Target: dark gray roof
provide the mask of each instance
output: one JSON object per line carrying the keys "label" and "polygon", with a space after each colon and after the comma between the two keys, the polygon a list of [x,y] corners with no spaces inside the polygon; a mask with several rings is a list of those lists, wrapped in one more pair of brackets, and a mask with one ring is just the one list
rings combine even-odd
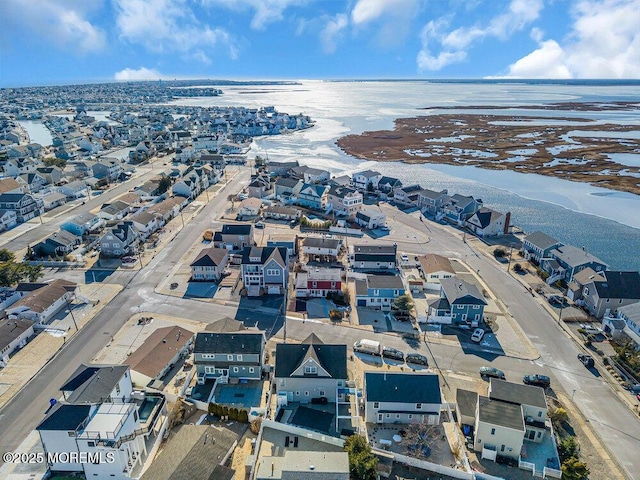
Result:
{"label": "dark gray roof", "polygon": [[191,267],[196,266],[218,266],[222,264],[224,260],[224,258],[228,256],[229,251],[225,249],[213,247],[211,247],[202,250],[194,261],[190,265]]}
{"label": "dark gray roof", "polygon": [[525,430],[522,408],[520,405],[516,405],[498,400],[492,400],[484,396],[478,396],[479,403],[478,414],[479,421],[492,425],[501,426],[524,432]]}
{"label": "dark gray roof", "polygon": [[563,245],[565,246],[560,246],[549,252],[550,255],[560,260],[572,268],[592,262],[606,266],[607,264],[600,259],[580,248],[570,245]]}
{"label": "dark gray roof", "polygon": [[456,402],[461,415],[472,417],[475,417],[476,408],[477,404],[478,396],[477,392],[467,390],[458,388],[456,391]]}
{"label": "dark gray roof", "polygon": [[54,431],[75,431],[88,417],[91,405],[77,405],[58,403],[52,409],[36,428],[37,430]]}
{"label": "dark gray roof", "polygon": [[398,373],[372,372],[365,372],[365,391],[367,402],[383,402],[406,403],[413,404],[417,403],[434,404],[439,404],[442,402],[438,374]]}
{"label": "dark gray roof", "polygon": [[354,245],[354,253],[379,254],[391,254],[395,255],[397,251],[397,245]]}
{"label": "dark gray roof", "polygon": [[624,272],[620,271],[605,271],[604,274],[607,280],[601,281],[594,280],[594,285],[600,298],[629,299],[640,299],[640,273],[633,271]]}
{"label": "dark gray roof", "polygon": [[14,341],[27,330],[33,326],[33,322],[28,320],[22,319],[15,320],[11,319],[0,320],[0,351],[12,342]]}
{"label": "dark gray roof", "polygon": [[519,384],[492,378],[490,382],[489,395],[491,399],[499,400],[513,404],[523,405],[522,404],[534,406],[542,408],[547,408],[544,389],[540,387],[531,385]]}
{"label": "dark gray roof", "polygon": [[278,264],[284,268],[286,264],[288,256],[287,248],[285,247],[267,246],[269,247],[244,247],[242,254],[242,264],[250,264],[252,263],[257,264],[256,262],[252,262],[250,258],[260,258],[259,263],[263,265],[268,262],[271,258],[275,259]]}
{"label": "dark gray roof", "polygon": [[367,284],[365,280],[356,279],[355,281],[355,285],[356,295],[360,295],[364,296],[368,295]]}
{"label": "dark gray roof", "polygon": [[365,213],[361,210],[356,213],[356,218],[359,219],[364,220],[362,221],[368,222],[371,220],[370,216]]}
{"label": "dark gray roof", "polygon": [[421,196],[427,198],[434,199],[434,200],[447,195],[447,191],[445,190],[438,192],[427,189],[423,189],[420,193]]}
{"label": "dark gray roof", "polygon": [[303,241],[303,246],[308,247],[320,248],[335,249],[339,247],[342,241],[338,239],[333,239],[321,237],[306,237]]}
{"label": "dark gray roof", "polygon": [[487,305],[482,294],[476,286],[454,277],[446,278],[440,280],[441,285],[446,297],[450,304],[464,304]]}
{"label": "dark gray roof", "polygon": [[483,207],[474,214],[474,215],[478,220],[479,225],[481,228],[485,228],[489,226],[494,221],[500,218],[503,214],[494,210],[484,207]]}
{"label": "dark gray roof", "polygon": [[392,177],[384,176],[379,180],[379,185],[384,185],[388,184],[394,186],[398,185],[402,185],[402,183],[399,179]]}
{"label": "dark gray roof", "polygon": [[559,241],[551,237],[540,231],[536,231],[528,235],[523,240],[536,246],[543,250],[544,250],[553,246],[560,243]]}
{"label": "dark gray roof", "polygon": [[142,480],[227,480],[233,478],[233,470],[220,465],[234,446],[238,436],[232,431],[223,427],[216,427],[205,425],[182,425],[178,431],[170,439],[142,476]]}
{"label": "dark gray roof", "polygon": [[68,396],[67,401],[71,403],[98,403],[103,401],[108,397],[129,367],[128,365],[86,365],[82,364],[59,390],[72,393]]}
{"label": "dark gray roof", "polygon": [[81,241],[80,237],[72,233],[65,230],[59,230],[59,231],[52,233],[47,239],[64,246],[76,243],[76,242]]}
{"label": "dark gray roof", "polygon": [[[333,379],[347,379],[347,349],[346,345],[335,345],[311,343],[302,343],[300,344],[280,344],[276,345],[275,376],[279,378],[292,376],[292,374],[301,364],[307,355],[314,355],[321,367],[325,369]],[[314,349],[312,353],[308,353],[310,349]]]}
{"label": "dark gray roof", "polygon": [[397,289],[404,290],[404,285],[401,277],[392,275],[367,275],[367,280],[368,288],[381,289]]}
{"label": "dark gray roof", "polygon": [[439,310],[450,310],[450,305],[447,299],[445,298],[439,298],[427,304],[431,307],[431,308]]}
{"label": "dark gray roof", "polygon": [[355,173],[354,176],[357,175],[361,175],[367,177],[365,178],[369,178],[381,175],[379,172],[369,170],[365,170],[365,171]]}
{"label": "dark gray roof", "polygon": [[261,354],[265,336],[261,333],[243,333],[239,332],[229,333],[199,332],[196,337],[194,353],[210,353],[233,354]]}
{"label": "dark gray roof", "polygon": [[224,235],[250,235],[251,231],[251,224],[225,224],[222,226],[221,233]]}
{"label": "dark gray roof", "polygon": [[287,188],[293,188],[298,185],[301,181],[302,180],[292,178],[284,177],[277,179],[276,185],[279,186]]}

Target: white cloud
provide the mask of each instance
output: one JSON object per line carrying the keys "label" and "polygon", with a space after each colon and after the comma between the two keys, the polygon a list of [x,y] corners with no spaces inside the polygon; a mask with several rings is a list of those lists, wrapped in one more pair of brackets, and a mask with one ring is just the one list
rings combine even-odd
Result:
{"label": "white cloud", "polygon": [[47,41],[59,47],[70,47],[81,54],[99,51],[105,47],[105,34],[103,30],[93,24],[85,17],[89,15],[91,10],[100,6],[99,4],[88,2],[63,3],[51,0],[34,0],[26,2],[18,0],[3,0],[1,7],[3,19],[3,28],[17,28],[23,36],[27,28],[31,37],[43,37]]}
{"label": "white cloud", "polygon": [[164,78],[164,76],[154,69],[150,69],[143,67],[136,69],[126,68],[114,74],[114,79],[117,81],[133,81],[152,80],[156,80]]}
{"label": "white cloud", "polygon": [[118,15],[116,22],[120,38],[131,43],[141,44],[150,51],[159,53],[174,52],[180,52],[210,62],[203,49],[221,46],[227,50],[229,55],[234,59],[237,55],[237,51],[228,32],[220,28],[213,28],[200,22],[184,0],[116,0]]}
{"label": "white cloud", "polygon": [[350,16],[351,22],[355,28],[363,28],[375,22],[378,26],[376,33],[376,39],[378,44],[384,47],[389,47],[402,44],[406,38],[410,31],[411,23],[418,13],[419,8],[419,4],[417,0],[358,0],[351,12]]}
{"label": "white cloud", "polygon": [[[430,22],[422,30],[422,48],[417,57],[418,69],[423,70],[438,70],[447,65],[464,61],[467,57],[467,51],[474,43],[487,37],[493,37],[503,40],[510,38],[514,33],[521,30],[538,18],[543,7],[543,0],[512,0],[507,10],[489,21],[486,25],[475,25],[468,27],[461,27],[447,33],[445,31],[450,21],[449,17]],[[434,48],[434,43],[440,45],[439,49]]]}
{"label": "white cloud", "polygon": [[544,36],[544,32],[540,29],[536,27],[535,27],[531,29],[530,36],[533,40],[539,43],[543,40]]}
{"label": "white cloud", "polygon": [[541,42],[538,48],[508,67],[508,76],[526,78],[640,78],[640,35],[639,22],[640,0],[606,0],[604,1],[582,1],[577,3],[574,13],[576,19],[563,45],[553,40]]}
{"label": "white cloud", "polygon": [[254,9],[255,13],[251,21],[251,28],[255,30],[263,30],[267,24],[284,20],[283,14],[286,9],[292,6],[304,5],[309,0],[204,0],[204,3],[211,5],[212,4],[233,10],[240,11],[248,9]]}
{"label": "white cloud", "polygon": [[329,19],[324,28],[320,33],[320,41],[322,46],[323,52],[329,54],[335,52],[337,46],[337,42],[343,31],[348,26],[348,19],[346,14],[337,14],[336,16]]}

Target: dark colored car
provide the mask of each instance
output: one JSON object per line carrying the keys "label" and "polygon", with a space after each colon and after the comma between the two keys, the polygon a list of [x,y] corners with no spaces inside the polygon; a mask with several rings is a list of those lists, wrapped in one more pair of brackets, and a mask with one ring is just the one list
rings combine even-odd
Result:
{"label": "dark colored car", "polygon": [[410,353],[406,355],[406,362],[428,366],[428,358],[425,356],[421,354],[417,353]]}
{"label": "dark colored car", "polygon": [[523,382],[528,385],[538,386],[544,388],[549,388],[551,380],[549,376],[543,375],[533,374],[531,375],[525,375],[523,378]]}
{"label": "dark colored car", "polygon": [[578,354],[578,359],[588,368],[594,367],[595,363],[593,358],[589,355],[585,354]]}
{"label": "dark colored car", "polygon": [[504,380],[506,379],[504,372],[494,367],[481,367],[479,370],[480,375],[483,379],[486,378],[496,378]]}
{"label": "dark colored car", "polygon": [[396,360],[403,361],[404,359],[404,353],[401,351],[391,347],[383,347],[382,356]]}

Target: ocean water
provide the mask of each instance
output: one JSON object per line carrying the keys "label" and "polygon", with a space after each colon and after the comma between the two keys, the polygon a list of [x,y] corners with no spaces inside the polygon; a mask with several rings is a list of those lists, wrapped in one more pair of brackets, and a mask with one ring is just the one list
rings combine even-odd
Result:
{"label": "ocean water", "polygon": [[[222,97],[181,99],[174,104],[210,106],[239,105],[257,108],[272,105],[279,111],[295,114],[304,113],[317,122],[312,129],[285,135],[255,139],[249,156],[260,155],[274,161],[297,160],[302,164],[328,169],[337,175],[369,168],[400,179],[406,184],[418,183],[426,188],[470,195],[482,199],[487,206],[512,213],[512,222],[528,232],[540,230],[560,240],[586,249],[610,264],[613,269],[640,270],[640,196],[539,175],[481,169],[469,166],[364,162],[345,154],[335,146],[336,140],[344,135],[392,128],[395,118],[444,113],[459,114],[530,115],[532,128],[550,123],[539,118],[553,118],[556,123],[565,123],[564,118],[574,118],[577,131],[583,119],[640,127],[640,109],[592,111],[542,110],[528,107],[561,102],[640,102],[640,84],[620,82],[611,84],[586,82],[564,83],[431,82],[415,81],[392,81],[340,82],[302,81],[300,85],[224,88]],[[464,107],[498,107],[478,110]],[[636,134],[624,134],[636,139]]]}

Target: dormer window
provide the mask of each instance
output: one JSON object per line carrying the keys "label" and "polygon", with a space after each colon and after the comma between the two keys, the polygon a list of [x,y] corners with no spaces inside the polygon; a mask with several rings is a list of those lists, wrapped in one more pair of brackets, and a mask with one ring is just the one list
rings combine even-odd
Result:
{"label": "dormer window", "polygon": [[313,365],[307,365],[309,366],[305,366],[304,371],[305,375],[316,375],[317,373],[317,366]]}

